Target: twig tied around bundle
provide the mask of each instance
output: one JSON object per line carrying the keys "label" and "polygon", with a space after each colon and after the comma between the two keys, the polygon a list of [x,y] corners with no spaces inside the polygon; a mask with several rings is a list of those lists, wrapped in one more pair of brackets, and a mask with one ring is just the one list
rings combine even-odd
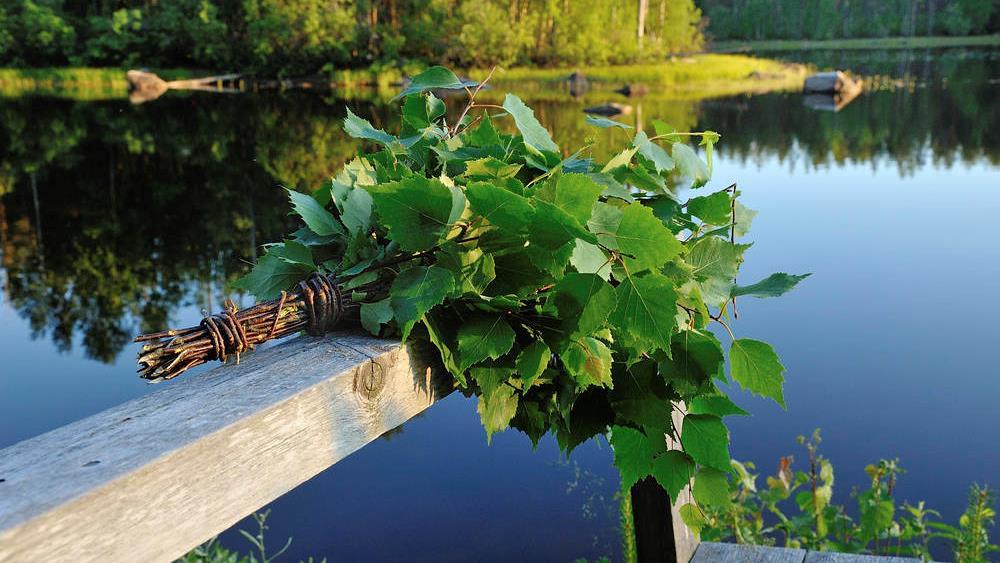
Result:
{"label": "twig tied around bundle", "polygon": [[[360,304],[353,300],[351,291],[343,291],[335,277],[314,273],[298,285],[297,291],[293,293],[282,292],[280,298],[261,302],[240,311],[232,301],[227,300],[221,313],[205,317],[198,326],[140,335],[134,341],[145,342],[138,356],[139,373],[142,378],[154,381],[171,379],[194,367],[212,360],[226,361],[233,356],[238,363],[241,354],[264,342],[304,331],[312,335],[322,335],[346,321],[357,321]],[[388,292],[384,283],[376,282],[362,289],[368,295]]]}

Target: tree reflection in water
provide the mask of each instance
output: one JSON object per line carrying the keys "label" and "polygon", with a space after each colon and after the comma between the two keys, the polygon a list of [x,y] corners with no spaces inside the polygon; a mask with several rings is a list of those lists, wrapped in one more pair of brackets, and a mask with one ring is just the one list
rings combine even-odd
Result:
{"label": "tree reflection in water", "polygon": [[[316,185],[353,156],[360,146],[339,129],[345,105],[390,130],[388,101],[346,101],[307,95],[221,97],[175,94],[135,108],[122,101],[80,103],[35,97],[0,101],[0,240],[6,300],[28,321],[35,336],[51,338],[60,350],[69,350],[77,337],[89,357],[110,363],[137,332],[161,329],[180,305],[193,304],[210,309],[256,256],[256,244],[279,237],[290,228],[280,184],[305,189]],[[593,92],[583,99],[527,99],[561,146],[582,146],[590,137],[597,158],[607,158],[613,136],[627,134],[619,129],[600,130],[586,126],[580,110],[597,96],[630,103],[633,111],[616,119],[649,130],[648,116],[659,116],[681,130],[713,129],[726,132],[719,157],[751,162],[770,158],[794,167],[839,167],[847,164],[894,165],[903,176],[923,166],[947,167],[984,160],[994,165],[1000,162],[1000,108],[992,102],[990,78],[996,75],[997,60],[986,53],[895,59],[862,70],[906,76],[901,87],[865,93],[838,114],[817,113],[803,106],[798,94],[773,94],[702,101],[661,99],[654,94],[624,101],[611,93]]]}

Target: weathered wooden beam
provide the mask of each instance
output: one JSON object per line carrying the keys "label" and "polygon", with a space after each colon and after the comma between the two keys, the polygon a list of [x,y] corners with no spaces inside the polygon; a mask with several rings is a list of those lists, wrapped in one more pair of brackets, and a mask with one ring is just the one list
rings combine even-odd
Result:
{"label": "weathered wooden beam", "polygon": [[919,559],[911,558],[828,552],[807,551],[802,549],[708,542],[699,544],[690,563],[920,563]]}
{"label": "weathered wooden beam", "polygon": [[350,334],[336,334],[323,338],[302,337],[244,356],[241,364],[223,366],[166,384],[158,391],[0,451],[0,561],[170,561],[427,408],[454,386],[443,371],[429,367],[431,354],[395,342]]}
{"label": "weathered wooden beam", "polygon": [[916,558],[854,554],[808,551],[805,557],[804,563],[921,563],[921,560]]}
{"label": "weathered wooden beam", "polygon": [[690,563],[803,563],[806,556],[806,550],[799,549],[782,548],[711,542],[704,542],[699,544]]}

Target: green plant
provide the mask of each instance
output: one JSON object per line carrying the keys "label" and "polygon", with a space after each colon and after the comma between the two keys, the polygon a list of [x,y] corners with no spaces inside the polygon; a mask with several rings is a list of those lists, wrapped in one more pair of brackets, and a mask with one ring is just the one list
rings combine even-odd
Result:
{"label": "green plant", "polygon": [[939,531],[931,535],[931,537],[941,538],[949,542],[953,549],[957,561],[966,562],[978,562],[987,560],[987,555],[993,553],[1000,553],[1000,546],[994,545],[990,543],[988,532],[995,522],[995,511],[996,497],[995,492],[984,486],[973,485],[970,490],[968,504],[966,510],[960,518],[958,527],[936,522],[926,524],[931,528]]}
{"label": "green plant", "polygon": [[[266,510],[252,515],[258,527],[257,534],[252,534],[242,529],[238,530],[252,545],[255,551],[241,556],[238,552],[225,547],[220,544],[217,537],[195,548],[176,561],[178,563],[272,563],[286,551],[292,542],[292,538],[288,539],[283,547],[276,553],[269,555],[265,545],[265,533],[268,528],[266,522],[271,510]],[[313,563],[313,557],[309,557],[308,562]],[[325,563],[326,559],[320,560]]]}
{"label": "green plant", "polygon": [[[388,133],[349,111],[344,126],[347,133],[378,148],[355,159],[311,196],[290,192],[294,209],[305,225],[282,242],[271,244],[251,273],[237,284],[262,299],[274,298],[314,272],[329,275],[360,309],[360,323],[373,334],[425,339],[434,345],[462,391],[478,395],[480,417],[489,436],[512,425],[536,440],[551,430],[565,451],[596,435],[608,434],[625,488],[651,474],[673,497],[694,478],[694,496],[701,505],[728,504],[729,438],[722,417],[741,412],[715,384],[728,379],[723,345],[707,327],[713,321],[731,337],[728,374],[739,386],[783,405],[783,367],[768,343],[734,336],[730,304],[739,296],[774,297],[791,289],[804,277],[778,273],[745,287],[733,282],[749,244],[740,243],[755,213],[739,203],[734,185],[681,201],[674,194],[682,177],[698,188],[709,182],[716,132],[679,132],[659,121],[654,135],[625,133],[629,126],[604,118],[585,118],[591,126],[620,130],[629,141],[615,157],[601,164],[588,157],[589,145],[573,152],[561,151],[527,105],[509,93],[500,106],[476,102],[481,86],[464,82],[444,67],[434,67],[415,77],[402,93],[402,124],[399,135]],[[448,115],[445,104],[430,92],[436,89],[466,90],[469,100]],[[705,160],[686,142],[698,138]],[[670,452],[666,436],[678,445]]]}
{"label": "green plant", "polygon": [[904,472],[896,460],[882,460],[864,468],[871,480],[870,488],[854,494],[858,502],[857,521],[842,506],[833,503],[834,470],[830,461],[819,454],[820,434],[817,429],[809,439],[800,436],[798,441],[807,451],[808,471],[792,471],[793,457],[781,457],[777,474],[766,478],[766,488],[758,489],[754,463],[732,461],[732,474],[736,477],[729,485],[730,504],[704,507],[691,519],[704,541],[734,541],[744,543],[806,548],[812,550],[931,558],[930,541],[938,537],[949,544],[957,562],[974,563],[986,560],[986,554],[999,549],[989,543],[988,530],[993,523],[995,498],[989,489],[972,486],[968,508],[957,528],[932,520],[940,517],[939,512],[926,508],[923,500],[915,505],[904,503],[898,511],[894,493],[897,477]]}

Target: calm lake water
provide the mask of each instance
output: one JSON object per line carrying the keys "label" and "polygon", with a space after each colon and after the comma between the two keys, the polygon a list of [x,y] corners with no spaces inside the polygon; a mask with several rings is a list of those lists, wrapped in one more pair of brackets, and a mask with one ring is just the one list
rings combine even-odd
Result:
{"label": "calm lake water", "polygon": [[[953,522],[962,511],[971,482],[1000,486],[1000,452],[993,433],[1000,425],[1000,368],[997,363],[1000,265],[1000,103],[1000,54],[981,50],[783,54],[779,56],[887,76],[895,87],[867,92],[837,114],[808,109],[797,94],[783,93],[692,102],[639,98],[623,121],[634,124],[662,118],[678,128],[722,131],[712,187],[738,182],[746,204],[759,210],[741,279],[751,281],[775,271],[815,274],[782,300],[742,300],[736,333],[773,342],[787,368],[787,411],[733,389],[733,397],[755,416],[730,420],[734,457],[754,461],[762,474],[774,473],[779,456],[800,453],[794,437],[823,428],[822,450],[838,470],[835,499],[852,507],[851,487],[866,485],[864,464],[896,456],[908,471],[899,481],[898,498],[925,501]],[[153,390],[134,375],[137,332],[193,323],[227,296],[226,285],[244,272],[260,243],[277,239],[291,227],[279,183],[303,187],[318,183],[360,148],[339,129],[346,106],[391,130],[396,127],[384,102],[310,95],[224,96],[171,94],[145,105],[32,98],[0,100],[0,446],[5,447]],[[620,556],[618,480],[606,442],[587,442],[565,460],[550,436],[534,450],[527,436],[508,430],[487,443],[472,400],[457,394],[271,504],[270,544],[295,537],[285,561],[316,555],[335,560],[564,560]],[[593,92],[585,99],[527,99],[564,148],[597,138],[599,156],[620,131],[597,131],[584,125],[581,107],[599,101],[625,101]],[[250,546],[233,530],[222,535],[223,543],[244,550]]]}

